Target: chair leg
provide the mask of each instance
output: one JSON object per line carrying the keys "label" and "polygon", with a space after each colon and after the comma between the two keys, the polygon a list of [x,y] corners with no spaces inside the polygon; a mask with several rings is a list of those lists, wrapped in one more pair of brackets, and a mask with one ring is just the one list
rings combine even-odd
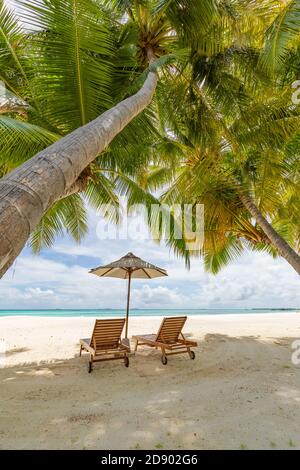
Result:
{"label": "chair leg", "polygon": [[189,350],[187,351],[191,360],[194,360],[195,359],[195,355],[194,351],[191,350],[189,346],[187,349]]}
{"label": "chair leg", "polygon": [[79,356],[80,358],[82,354],[82,348],[83,350],[82,345],[80,345],[80,349]]}
{"label": "chair leg", "polygon": [[165,351],[165,349],[163,348],[161,348],[162,355],[161,357],[161,361],[163,365],[166,365],[168,361],[167,358]]}
{"label": "chair leg", "polygon": [[129,367],[129,359],[126,353],[125,352],[124,359],[124,363],[125,367]]}
{"label": "chair leg", "polygon": [[136,352],[138,348],[138,340],[136,340],[135,349],[134,347],[134,352]]}
{"label": "chair leg", "polygon": [[93,369],[93,357],[94,356],[90,355],[90,359],[88,367],[88,372],[91,373]]}

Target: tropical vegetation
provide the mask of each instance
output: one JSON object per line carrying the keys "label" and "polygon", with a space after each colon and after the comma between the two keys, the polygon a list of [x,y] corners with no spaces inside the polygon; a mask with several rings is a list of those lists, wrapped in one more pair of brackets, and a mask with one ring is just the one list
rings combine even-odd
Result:
{"label": "tropical vegetation", "polygon": [[126,194],[129,206],[138,202],[170,204],[201,203],[205,208],[204,246],[191,254],[186,248],[185,240],[178,240],[171,234],[167,243],[188,262],[191,255],[204,258],[206,268],[215,273],[245,249],[265,250],[274,256],[281,255],[300,273],[299,242],[300,238],[299,149],[299,108],[291,102],[292,83],[300,77],[299,41],[300,1],[190,0],[125,1],[83,0],[48,0],[17,1],[17,13],[10,10],[2,0],[0,12],[0,79],[5,85],[6,92],[0,103],[0,225],[0,273],[4,274],[28,240],[35,252],[54,243],[56,236],[66,231],[78,242],[87,231],[86,205],[90,204],[100,210],[103,203],[119,204],[119,195]]}

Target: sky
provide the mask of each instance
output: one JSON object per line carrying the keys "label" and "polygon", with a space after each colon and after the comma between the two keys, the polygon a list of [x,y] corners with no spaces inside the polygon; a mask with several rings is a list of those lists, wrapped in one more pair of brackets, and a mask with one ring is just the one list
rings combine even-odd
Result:
{"label": "sky", "polygon": [[150,280],[134,280],[132,284],[132,308],[235,308],[300,308],[300,283],[298,274],[282,259],[272,259],[268,254],[248,252],[225,268],[216,276],[206,273],[200,260],[195,258],[189,271],[185,268],[184,261],[175,257],[164,244],[158,245],[150,239],[141,239],[115,240],[99,238],[99,227],[103,227],[103,220],[94,210],[89,210],[89,233],[79,246],[67,236],[58,239],[52,248],[43,250],[39,256],[32,254],[29,248],[25,248],[14,264],[1,281],[0,286],[0,309],[110,308],[124,308],[126,296],[126,281],[98,277],[87,272],[92,268],[111,262],[131,251],[136,255],[163,268],[167,269],[169,277]]}
{"label": "sky", "polygon": [[205,273],[201,260],[195,258],[189,271],[185,268],[184,261],[175,257],[169,249],[150,240],[101,240],[97,234],[97,228],[101,217],[89,209],[89,233],[81,244],[77,245],[68,237],[58,239],[52,248],[43,250],[39,256],[33,255],[27,246],[12,267],[0,282],[0,309],[113,308],[124,308],[126,296],[126,284],[123,280],[101,279],[88,273],[89,269],[112,261],[131,251],[138,256],[168,270],[169,277],[149,281],[135,280],[132,286],[132,308],[236,308],[300,308],[300,280],[296,272],[282,259],[272,259],[269,255],[262,253],[248,252],[225,268],[216,276]]}

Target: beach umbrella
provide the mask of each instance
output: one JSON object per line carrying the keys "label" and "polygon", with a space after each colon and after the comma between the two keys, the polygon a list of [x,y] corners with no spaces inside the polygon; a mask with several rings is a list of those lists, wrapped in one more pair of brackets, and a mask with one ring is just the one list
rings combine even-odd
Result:
{"label": "beach umbrella", "polygon": [[128,279],[127,307],[126,310],[126,320],[125,339],[128,335],[128,322],[130,299],[131,279],[135,278],[138,279],[150,279],[159,277],[168,276],[167,271],[141,259],[132,253],[128,253],[128,254],[117,260],[109,264],[91,269],[89,272],[101,277],[108,277],[124,279]]}

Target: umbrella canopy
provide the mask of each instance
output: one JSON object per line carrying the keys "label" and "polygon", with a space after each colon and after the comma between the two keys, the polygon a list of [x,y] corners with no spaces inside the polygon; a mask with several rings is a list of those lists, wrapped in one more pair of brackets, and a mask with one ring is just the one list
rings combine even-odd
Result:
{"label": "umbrella canopy", "polygon": [[167,271],[141,259],[132,253],[128,253],[128,254],[117,260],[109,264],[91,269],[89,272],[102,277],[110,277],[124,279],[128,279],[128,292],[127,299],[126,322],[126,327],[125,336],[127,339],[128,331],[128,321],[129,311],[131,278],[146,279],[150,279],[164,276],[168,276]]}

